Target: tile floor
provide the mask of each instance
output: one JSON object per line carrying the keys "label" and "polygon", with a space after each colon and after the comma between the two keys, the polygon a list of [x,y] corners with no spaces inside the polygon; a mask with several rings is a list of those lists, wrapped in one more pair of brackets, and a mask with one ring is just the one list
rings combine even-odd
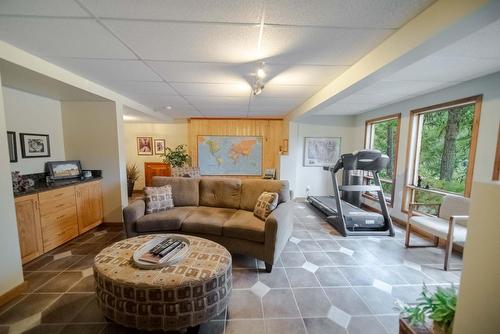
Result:
{"label": "tile floor", "polygon": [[[398,314],[393,303],[398,299],[407,302],[414,302],[424,282],[431,288],[452,283],[458,286],[460,271],[443,272],[441,268],[444,254],[443,249],[427,248],[404,249],[403,244],[403,231],[398,228],[396,237],[341,237],[306,204],[297,202],[294,206],[294,228],[293,235],[271,273],[265,273],[263,262],[237,255],[233,256],[233,294],[228,310],[215,320],[201,326],[200,333],[228,334],[267,333],[307,334],[326,333],[398,333]],[[29,333],[134,333],[138,332],[107,322],[97,308],[93,291],[92,261],[94,256],[104,247],[124,237],[121,227],[106,225],[91,231],[24,266],[25,278],[29,283],[29,290],[23,295],[0,309],[0,334]],[[461,259],[454,255],[453,264],[460,267]],[[412,240],[416,243],[426,242],[416,237]]]}

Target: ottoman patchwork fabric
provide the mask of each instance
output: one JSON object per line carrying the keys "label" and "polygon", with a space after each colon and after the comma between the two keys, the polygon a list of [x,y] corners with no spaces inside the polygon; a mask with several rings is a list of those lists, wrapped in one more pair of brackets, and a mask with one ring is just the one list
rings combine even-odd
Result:
{"label": "ottoman patchwork fabric", "polygon": [[159,235],[145,235],[118,242],[104,249],[95,257],[94,272],[98,305],[107,318],[127,327],[150,330],[177,330],[198,325],[215,317],[225,310],[229,301],[232,286],[231,255],[223,246],[205,239],[184,235],[190,242],[190,251],[186,257],[175,265],[159,269],[146,270],[135,267],[132,258],[134,251]]}

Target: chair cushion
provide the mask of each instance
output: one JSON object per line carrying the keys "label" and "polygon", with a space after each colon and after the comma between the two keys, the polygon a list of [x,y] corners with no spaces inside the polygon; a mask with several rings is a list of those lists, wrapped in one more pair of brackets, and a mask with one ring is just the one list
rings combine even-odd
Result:
{"label": "chair cushion", "polygon": [[187,217],[183,222],[181,227],[182,231],[189,233],[196,233],[218,235],[222,235],[222,228],[225,222],[231,218],[236,211],[236,209],[222,208],[208,207],[200,206],[192,209]]}
{"label": "chair cushion", "polygon": [[[438,217],[424,216],[412,216],[410,220],[411,225],[415,226],[420,229],[442,239],[447,240],[448,231],[449,227],[449,221]],[[465,242],[466,237],[467,233],[467,228],[461,225],[455,224],[453,239],[454,242]]]}
{"label": "chair cushion", "polygon": [[157,186],[170,185],[172,188],[172,193],[173,201],[175,206],[199,206],[199,179],[195,178],[171,177],[154,176],[152,180],[152,185]]}
{"label": "chair cushion", "polygon": [[146,214],[149,214],[157,212],[164,211],[168,210],[174,207],[172,196],[172,189],[170,185],[164,185],[166,186],[154,187],[144,187],[144,198],[146,205]]}
{"label": "chair cushion", "polygon": [[[470,199],[462,196],[452,195],[446,195],[443,199],[443,201],[440,207],[439,216],[440,218],[447,219],[454,215],[463,216],[468,216],[469,212],[470,203]],[[466,225],[468,221],[464,220],[460,220],[461,225]]]}
{"label": "chair cushion", "polygon": [[241,184],[241,194],[240,209],[251,211],[253,211],[259,197],[264,191],[278,193],[279,195],[278,203],[287,202],[290,198],[290,194],[289,185],[288,181],[282,180],[274,180],[252,179],[242,179]]}
{"label": "chair cushion", "polygon": [[201,178],[200,183],[200,206],[238,209],[240,204],[241,180],[232,178]]}
{"label": "chair cushion", "polygon": [[176,207],[169,210],[145,215],[138,219],[136,223],[136,228],[138,232],[172,231],[180,229],[182,223],[189,213],[194,207]]}
{"label": "chair cushion", "polygon": [[223,226],[223,230],[222,235],[233,238],[264,243],[265,239],[265,222],[258,218],[254,216],[253,212],[244,210],[238,210],[230,219],[225,222]]}
{"label": "chair cushion", "polygon": [[255,206],[253,212],[256,217],[261,219],[264,221],[271,212],[277,207],[278,203],[278,194],[273,192],[263,192],[259,197]]}

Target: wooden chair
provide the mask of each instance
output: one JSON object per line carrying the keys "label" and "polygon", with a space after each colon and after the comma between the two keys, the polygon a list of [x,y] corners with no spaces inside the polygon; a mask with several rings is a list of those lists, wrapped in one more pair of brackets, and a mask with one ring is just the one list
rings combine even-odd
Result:
{"label": "wooden chair", "polygon": [[[466,242],[468,214],[470,203],[470,199],[464,197],[453,195],[446,195],[443,199],[442,204],[433,204],[411,203],[409,207],[407,226],[406,230],[405,247],[438,247],[440,239],[446,240],[444,267],[445,272],[449,269],[449,260],[451,256],[453,242],[462,245]],[[413,227],[426,232],[434,236],[434,242],[432,245],[416,246],[410,246],[410,236]],[[420,206],[436,206],[438,210],[438,217],[422,213],[414,214],[414,210]]]}

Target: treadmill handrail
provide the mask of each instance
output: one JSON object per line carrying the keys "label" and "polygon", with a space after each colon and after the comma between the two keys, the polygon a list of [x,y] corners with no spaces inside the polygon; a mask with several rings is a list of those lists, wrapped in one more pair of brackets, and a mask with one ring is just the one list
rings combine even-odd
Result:
{"label": "treadmill handrail", "polygon": [[356,191],[354,192],[361,191],[378,191],[382,189],[378,186],[374,185],[345,185],[343,186],[339,186],[339,190],[344,191]]}

